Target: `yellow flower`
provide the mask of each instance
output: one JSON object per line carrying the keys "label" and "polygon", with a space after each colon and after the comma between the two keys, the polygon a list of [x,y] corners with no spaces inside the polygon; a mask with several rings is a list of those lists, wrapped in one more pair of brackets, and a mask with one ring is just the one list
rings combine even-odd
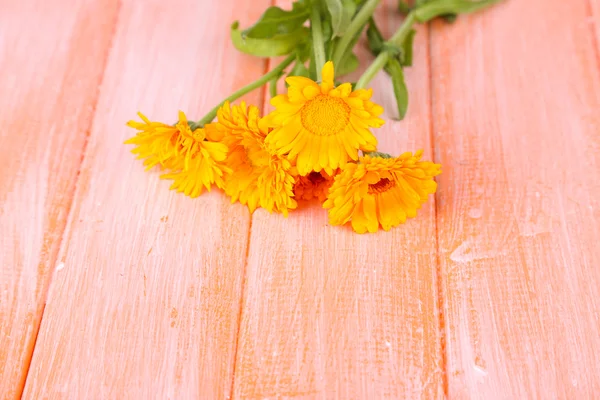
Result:
{"label": "yellow flower", "polygon": [[328,192],[334,180],[334,176],[328,174],[324,171],[316,172],[314,171],[305,176],[297,176],[294,188],[295,199],[310,200],[316,197],[321,203],[325,200]]}
{"label": "yellow flower", "polygon": [[280,155],[287,154],[289,159],[296,162],[300,175],[306,175],[313,171],[317,172],[324,170],[329,174],[339,167],[344,167],[349,160],[358,160],[358,149],[370,152],[376,150],[377,140],[368,128],[379,127],[385,122],[378,117],[383,111],[382,107],[370,101],[372,90],[361,89],[353,91],[350,83],[345,83],[335,88],[334,83],[334,70],[332,62],[327,62],[322,71],[323,80],[320,85],[310,79],[303,77],[288,77],[285,81],[289,84],[288,93],[274,97],[270,102],[276,109],[266,117],[270,127],[275,128],[266,139],[267,145]]}
{"label": "yellow flower", "polygon": [[137,146],[131,152],[138,155],[137,159],[145,159],[143,164],[147,166],[147,171],[159,163],[163,168],[170,161],[177,157],[177,139],[180,135],[181,130],[190,129],[186,121],[177,123],[175,126],[169,125],[159,122],[151,122],[143,113],[137,113],[144,122],[130,121],[126,125],[139,131],[135,136],[125,141],[124,144],[133,144]]}
{"label": "yellow flower", "polygon": [[342,225],[350,221],[354,230],[359,233],[376,232],[380,226],[386,231],[393,227],[405,222],[407,217],[415,217],[417,211],[427,199],[429,194],[435,193],[437,185],[433,178],[441,172],[441,165],[420,160],[423,151],[418,151],[414,156],[409,151],[396,158],[386,158],[379,156],[369,156],[361,157],[358,164],[348,164],[344,170],[336,177],[324,206],[329,210],[329,220],[332,225]]}
{"label": "yellow flower", "polygon": [[289,160],[285,157],[270,153],[265,144],[268,129],[260,115],[259,109],[254,106],[247,107],[244,102],[237,106],[230,107],[229,103],[225,103],[218,111],[218,122],[214,128],[221,132],[224,142],[228,147],[227,165],[232,171],[226,178],[225,193],[232,197],[232,202],[239,201],[243,204],[247,205],[252,213],[259,206],[271,212],[276,211],[287,215],[289,209],[295,209],[297,205],[293,197],[294,176],[292,175],[293,167]]}
{"label": "yellow flower", "polygon": [[174,182],[169,189],[181,192],[191,197],[197,197],[202,193],[204,188],[210,192],[213,183],[220,188],[224,188],[224,175],[231,171],[224,163],[227,153],[227,147],[221,143],[205,142],[189,157],[181,158],[171,164],[172,172],[162,175],[160,179],[172,179]]}
{"label": "yellow flower", "polygon": [[149,169],[158,164],[173,171],[160,177],[175,180],[170,189],[176,190],[192,197],[196,197],[201,194],[205,187],[209,192],[213,183],[222,189],[224,185],[223,176],[230,171],[223,163],[227,154],[227,146],[222,143],[218,143],[206,141],[206,131],[202,128],[197,128],[192,132],[184,113],[179,111],[179,122],[174,126],[149,121],[143,114],[139,113],[144,123],[130,121],[127,125],[141,131],[135,136],[124,143],[138,145],[132,152],[145,160],[144,164]]}

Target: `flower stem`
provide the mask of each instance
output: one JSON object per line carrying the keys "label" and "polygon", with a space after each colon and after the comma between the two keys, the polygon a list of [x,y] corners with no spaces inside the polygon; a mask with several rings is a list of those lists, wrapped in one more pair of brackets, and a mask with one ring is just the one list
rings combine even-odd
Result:
{"label": "flower stem", "polygon": [[366,2],[352,21],[338,43],[333,54],[334,67],[341,61],[348,46],[352,41],[355,36],[366,24],[373,14],[377,6],[381,0],[368,0]]}
{"label": "flower stem", "polygon": [[386,51],[382,51],[370,65],[367,69],[361,76],[358,80],[355,86],[356,89],[364,89],[381,69],[386,65],[389,59],[390,54]]}
{"label": "flower stem", "polygon": [[292,53],[273,69],[255,81],[239,89],[222,101],[200,120],[196,122],[197,127],[202,127],[213,120],[217,114],[218,109],[227,101],[231,102],[269,82],[273,78],[280,75],[286,67],[290,65],[294,61],[296,57],[295,53]]}
{"label": "flower stem", "polygon": [[315,57],[314,61],[316,66],[317,80],[320,81],[321,79],[321,71],[326,61],[323,33],[322,32],[320,9],[319,3],[312,6],[310,20],[311,26],[314,56]]}
{"label": "flower stem", "polygon": [[[362,75],[357,82],[355,87],[358,89],[365,88],[380,70],[385,67],[389,59],[390,55],[389,51],[383,50],[376,58],[373,62]],[[416,20],[415,11],[411,11],[407,16],[400,27],[389,40],[390,43],[400,46],[410,32]]]}
{"label": "flower stem", "polygon": [[406,17],[399,29],[398,29],[390,39],[389,42],[399,45],[403,44],[402,43],[410,32],[413,26],[416,21],[416,15],[414,11],[411,11]]}

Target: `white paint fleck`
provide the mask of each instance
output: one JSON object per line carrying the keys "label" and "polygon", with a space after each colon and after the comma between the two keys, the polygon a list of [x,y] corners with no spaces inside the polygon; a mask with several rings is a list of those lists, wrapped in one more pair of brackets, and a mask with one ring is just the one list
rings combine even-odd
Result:
{"label": "white paint fleck", "polygon": [[485,369],[478,365],[474,365],[473,368],[478,375],[481,376],[487,376],[488,374],[488,373]]}
{"label": "white paint fleck", "polygon": [[56,271],[58,271],[62,270],[65,266],[66,265],[62,262],[61,262],[57,264],[56,267]]}
{"label": "white paint fleck", "polygon": [[389,348],[391,348],[391,343],[389,341],[385,341],[386,346]]}
{"label": "white paint fleck", "polygon": [[450,258],[453,262],[460,263],[467,263],[478,260],[495,258],[504,255],[507,249],[498,244],[493,246],[488,243],[487,246],[484,239],[479,238],[473,239],[469,238],[463,242],[450,254]]}

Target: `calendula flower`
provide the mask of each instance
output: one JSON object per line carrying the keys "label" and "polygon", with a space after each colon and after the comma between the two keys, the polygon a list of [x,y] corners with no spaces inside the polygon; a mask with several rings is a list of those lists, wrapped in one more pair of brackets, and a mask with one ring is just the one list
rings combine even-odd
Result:
{"label": "calendula flower", "polygon": [[136,136],[126,141],[125,143],[138,145],[132,152],[145,160],[148,169],[158,164],[172,171],[160,177],[175,180],[170,189],[176,190],[192,197],[196,197],[201,194],[204,188],[210,191],[212,183],[222,188],[224,185],[223,176],[230,171],[224,163],[227,153],[227,146],[222,143],[211,142],[206,140],[206,133],[203,128],[191,129],[184,113],[179,111],[179,122],[174,126],[167,125],[159,122],[151,122],[143,114],[139,113],[144,123],[130,121],[127,125],[140,131]]}
{"label": "calendula flower", "polygon": [[303,77],[288,77],[285,81],[289,84],[288,93],[274,97],[270,102],[276,109],[267,116],[268,125],[274,129],[266,139],[267,145],[280,155],[287,154],[289,159],[296,162],[299,175],[306,175],[313,171],[317,172],[324,170],[329,174],[339,167],[344,167],[348,161],[358,159],[358,150],[375,151],[377,143],[375,136],[370,131],[369,127],[379,127],[385,122],[378,117],[383,111],[382,107],[370,101],[372,90],[361,89],[353,91],[350,82],[334,87],[334,68],[332,62],[327,62],[322,69],[322,81],[320,85],[310,79]]}
{"label": "calendula flower", "polygon": [[322,203],[326,198],[329,190],[334,180],[334,176],[328,174],[323,170],[319,172],[314,171],[305,176],[300,176],[296,177],[296,182],[294,186],[295,199],[310,200],[316,198]]}
{"label": "calendula flower", "polygon": [[180,135],[180,130],[190,129],[187,125],[187,121],[183,124],[180,122],[174,126],[165,124],[160,122],[151,122],[142,112],[138,113],[143,122],[130,120],[126,125],[139,131],[135,136],[125,141],[124,144],[133,144],[137,146],[131,152],[138,155],[137,159],[144,159],[144,165],[146,165],[148,170],[158,164],[164,167],[169,161],[174,159],[177,155],[177,151],[176,147],[177,139]]}
{"label": "calendula flower", "polygon": [[287,216],[288,210],[296,208],[297,204],[293,197],[293,187],[295,180],[292,174],[293,168],[291,163],[286,157],[270,153],[265,144],[265,138],[268,133],[268,128],[261,119],[259,109],[254,106],[248,107],[243,101],[240,105],[231,107],[227,102],[218,111],[218,121],[214,128],[222,132],[223,141],[228,147],[227,165],[232,171],[226,178],[225,193],[232,197],[232,202],[239,201],[248,206],[252,213],[259,206],[271,212],[275,211],[280,212]]}
{"label": "calendula flower", "polygon": [[341,225],[350,221],[354,230],[359,233],[376,232],[380,226],[386,231],[393,227],[405,222],[407,218],[415,217],[418,210],[427,199],[429,194],[435,193],[437,185],[433,178],[441,172],[441,165],[421,160],[422,151],[418,151],[414,156],[410,151],[396,158],[368,155],[361,157],[358,164],[348,164],[344,170],[336,177],[323,206],[328,209],[330,224],[335,225]]}

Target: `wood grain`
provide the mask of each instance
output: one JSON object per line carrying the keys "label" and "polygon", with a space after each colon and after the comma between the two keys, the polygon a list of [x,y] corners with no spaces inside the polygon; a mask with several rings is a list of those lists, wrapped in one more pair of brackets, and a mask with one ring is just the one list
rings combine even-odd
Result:
{"label": "wood grain", "polygon": [[[422,209],[418,218],[385,234],[357,235],[347,228],[329,227],[325,210],[307,202],[287,219],[258,210],[253,216],[217,191],[193,200],[169,191],[157,172],[146,173],[121,142],[134,133],[123,125],[139,110],[156,120],[173,121],[179,108],[195,119],[231,91],[264,72],[264,62],[237,54],[228,41],[228,24],[238,17],[246,24],[255,20],[270,1],[192,1],[0,0],[0,244],[0,399],[24,399],[268,398],[345,399],[449,398],[453,399],[596,398],[600,392],[600,249],[600,1],[510,0],[477,15],[461,17],[454,25],[437,22],[416,34],[414,67],[406,75],[411,99],[407,120],[396,122],[390,81],[383,73],[374,81],[375,99],[387,109],[387,124],[377,132],[382,150],[396,154],[421,148],[443,165],[439,194]],[[399,25],[394,1],[388,0],[376,17],[388,34]],[[264,94],[254,93],[247,100],[262,105]],[[360,58],[364,67],[369,56],[363,48]]]}
{"label": "wood grain", "polygon": [[595,45],[597,61],[600,66],[600,4],[600,0],[588,0],[590,9],[589,10],[587,21],[595,34],[595,40],[594,45]]}
{"label": "wood grain", "polygon": [[95,105],[116,15],[117,1],[106,1],[103,5],[87,0],[30,0],[15,2],[0,0],[0,159],[0,399],[20,398],[39,326],[49,281],[54,271],[58,250],[75,188],[75,183]]}
{"label": "wood grain", "polygon": [[[383,398],[441,398],[443,377],[436,291],[435,215],[433,197],[416,219],[388,233],[357,235],[348,227],[328,227],[326,212],[317,204],[305,204],[287,219],[258,210],[253,216],[241,325],[234,381],[235,399],[286,398],[370,399]],[[388,109],[386,125],[377,132],[381,150],[397,154],[422,148],[430,150],[427,30],[421,30],[417,36],[415,67],[406,74],[412,99],[408,118],[401,123],[391,120],[395,106],[390,80],[381,74],[374,82],[375,100]],[[391,9],[394,2],[389,1],[377,16],[388,33],[399,26],[399,19]],[[361,59],[369,58],[363,50]]]}
{"label": "wood grain", "polygon": [[[243,206],[230,206],[224,195],[214,191],[194,200],[168,190],[170,182],[158,180],[159,172],[147,173],[122,142],[135,133],[124,125],[139,109],[155,120],[175,121],[178,109],[185,110],[190,118],[199,117],[223,97],[264,72],[265,63],[238,54],[230,45],[228,27],[235,17],[254,20],[270,2],[203,1],[140,1],[123,1],[116,33],[68,225],[59,256],[59,267],[50,289],[47,305],[24,394],[25,399],[53,398],[96,399],[198,398],[223,399],[230,395],[233,360],[249,225],[249,213]],[[259,92],[248,98],[255,103],[261,99]]]}
{"label": "wood grain", "polygon": [[491,11],[460,19],[454,26],[436,22],[431,36],[433,107],[436,157],[443,165],[438,202],[438,221],[447,341],[449,397],[459,399],[555,398],[564,399],[596,398],[600,392],[600,335],[600,269],[600,200],[600,76],[586,2],[570,2],[535,0],[515,0],[502,3]]}

